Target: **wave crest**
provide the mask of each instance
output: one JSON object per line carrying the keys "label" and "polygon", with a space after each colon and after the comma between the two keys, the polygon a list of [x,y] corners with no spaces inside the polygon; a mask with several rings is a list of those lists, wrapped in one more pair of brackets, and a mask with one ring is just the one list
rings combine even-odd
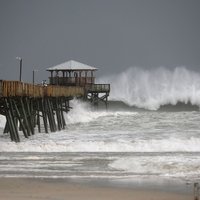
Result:
{"label": "wave crest", "polygon": [[130,106],[134,106],[151,110],[156,110],[160,108],[160,106],[168,104],[176,105],[179,102],[186,103],[184,104],[190,103],[193,105],[200,105],[200,73],[195,72],[189,70],[184,67],[177,67],[172,70],[167,69],[163,67],[158,68],[154,69],[146,70],[136,67],[132,67],[121,73],[117,75],[109,76],[101,78],[101,82],[111,83],[111,87],[110,100],[118,101],[122,101]]}

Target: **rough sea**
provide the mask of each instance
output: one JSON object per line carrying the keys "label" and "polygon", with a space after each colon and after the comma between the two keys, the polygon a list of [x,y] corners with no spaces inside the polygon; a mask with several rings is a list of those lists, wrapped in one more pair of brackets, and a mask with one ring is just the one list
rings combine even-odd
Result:
{"label": "rough sea", "polygon": [[3,128],[5,124],[5,118],[0,115],[0,177],[28,177],[61,178],[112,179],[134,180],[138,178],[158,178],[182,180],[192,182],[200,180],[200,114],[199,110],[200,100],[200,75],[196,72],[192,72],[182,67],[170,71],[162,68],[150,71],[140,70],[137,68],[132,68],[120,74],[102,78],[100,81],[105,82],[111,81],[111,90],[109,107],[108,111],[102,108],[95,109],[87,103],[76,100],[71,101],[70,104],[73,108],[65,115],[67,126],[65,130],[49,134],[41,133],[37,133],[28,139],[21,137],[22,142],[18,143],[11,142],[8,135],[3,135]]}

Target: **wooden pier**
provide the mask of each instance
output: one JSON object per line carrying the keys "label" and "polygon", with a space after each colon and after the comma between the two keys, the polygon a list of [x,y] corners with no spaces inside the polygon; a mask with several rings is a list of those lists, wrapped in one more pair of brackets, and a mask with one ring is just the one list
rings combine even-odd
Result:
{"label": "wooden pier", "polygon": [[[95,106],[100,101],[104,102],[107,108],[107,102],[110,90],[110,84],[95,84],[93,74],[92,72],[92,77],[81,77],[82,70],[78,69],[71,69],[69,70],[62,70],[64,76],[59,78],[58,73],[61,69],[47,70],[51,71],[50,84],[46,85],[37,85],[15,81],[0,80],[0,115],[4,115],[6,118],[6,124],[3,133],[5,134],[9,134],[11,141],[20,142],[20,136],[19,131],[22,131],[25,138],[28,138],[35,134],[35,128],[37,128],[38,132],[42,132],[43,127],[45,133],[58,131],[59,130],[65,129],[66,125],[64,114],[70,110],[69,101],[75,97],[78,98],[89,99]],[[65,72],[69,72],[70,77],[64,77]],[[56,71],[56,77],[52,77],[53,71]],[[84,71],[91,71],[87,67]],[[71,75],[75,70],[74,77],[71,76]],[[52,80],[57,80],[55,85]],[[79,73],[79,77],[77,77],[77,70]],[[87,76],[87,73],[84,74]],[[73,80],[73,82],[69,81]]]}
{"label": "wooden pier", "polygon": [[43,120],[44,128],[46,133],[50,132],[48,131],[54,132],[65,128],[66,124],[64,117],[64,112],[69,112],[69,101],[74,97],[79,97],[84,96],[84,88],[80,87],[66,87],[47,85],[49,86],[40,86],[24,83],[17,81],[6,81],[0,80],[0,114],[6,116],[6,124],[4,129],[4,133],[10,133],[10,137],[12,141],[19,142],[20,140],[19,134],[19,130],[21,130],[26,138],[30,136],[35,134],[35,127],[38,126],[38,132],[41,132],[41,120]]}

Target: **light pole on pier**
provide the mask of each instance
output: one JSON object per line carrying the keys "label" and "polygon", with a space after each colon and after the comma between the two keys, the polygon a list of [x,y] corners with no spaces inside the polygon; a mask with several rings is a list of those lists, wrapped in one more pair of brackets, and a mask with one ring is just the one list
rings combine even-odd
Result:
{"label": "light pole on pier", "polygon": [[35,72],[39,71],[34,69],[32,72],[32,80],[33,86],[35,83]]}
{"label": "light pole on pier", "polygon": [[20,71],[19,80],[21,83],[22,77],[22,58],[20,57],[16,57],[16,59],[20,61]]}

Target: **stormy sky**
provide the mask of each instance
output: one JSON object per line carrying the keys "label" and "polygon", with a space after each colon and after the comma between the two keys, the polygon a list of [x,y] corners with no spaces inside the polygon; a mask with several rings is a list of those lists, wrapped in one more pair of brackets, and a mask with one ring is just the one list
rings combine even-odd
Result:
{"label": "stormy sky", "polygon": [[19,61],[15,59],[17,55],[23,58],[23,66],[22,79],[27,82],[32,82],[32,71],[35,69],[39,70],[36,74],[36,81],[39,82],[44,79],[48,79],[48,73],[44,69],[72,59],[100,68],[96,76],[121,72],[131,66],[136,66],[146,68],[152,68],[163,66],[170,68],[178,66],[185,66],[190,69],[200,71],[200,0],[0,0],[0,79],[19,80]]}

